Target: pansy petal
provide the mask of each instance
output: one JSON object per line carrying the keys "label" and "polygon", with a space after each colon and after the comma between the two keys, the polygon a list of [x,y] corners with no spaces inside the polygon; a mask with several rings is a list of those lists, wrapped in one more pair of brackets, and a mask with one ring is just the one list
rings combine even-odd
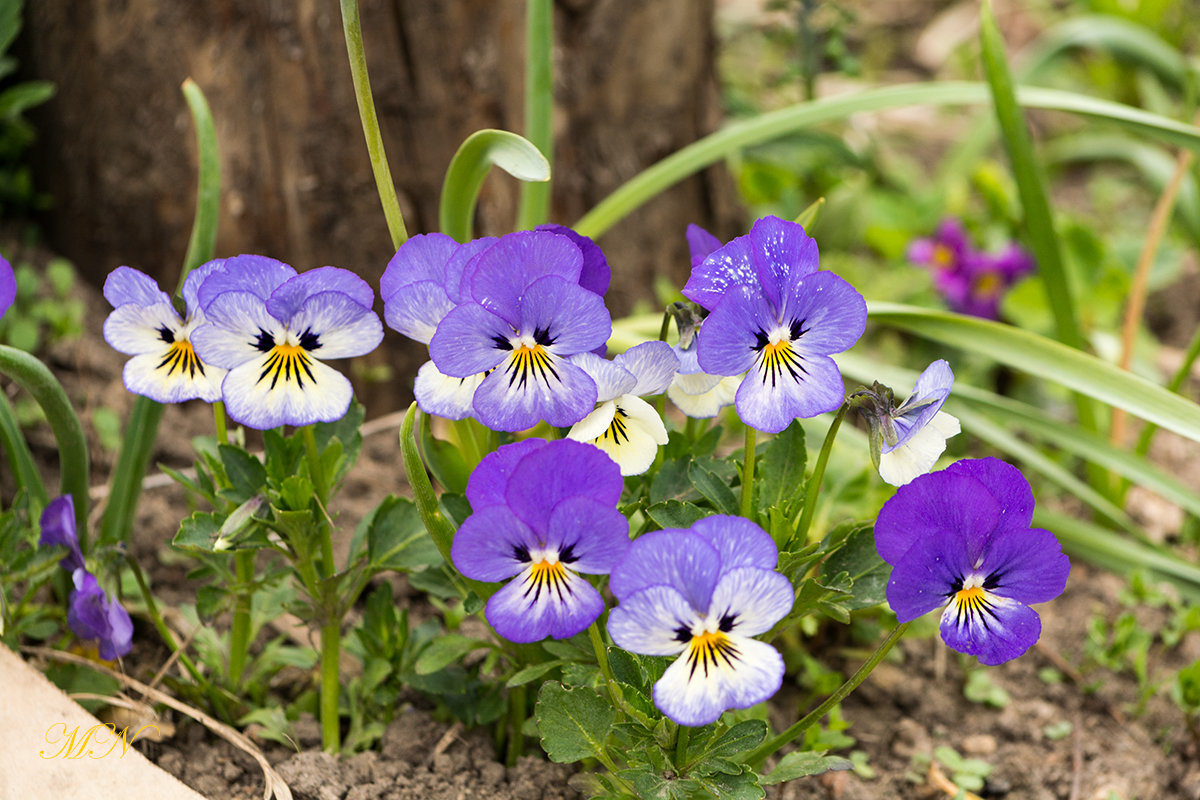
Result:
{"label": "pansy petal", "polygon": [[1038,613],[1018,601],[993,596],[989,611],[971,614],[960,614],[953,603],[944,611],[940,624],[940,632],[945,643],[954,650],[977,657],[982,664],[993,666],[1017,658],[1035,644],[1040,636],[1041,622]]}
{"label": "pansy petal", "polygon": [[783,295],[791,291],[803,280],[817,271],[819,263],[819,252],[815,240],[807,235],[802,226],[796,223],[773,216],[767,216],[756,220],[749,235],[753,247],[752,252],[760,284],[771,303],[778,307],[782,301]]}
{"label": "pansy petal", "polygon": [[224,269],[225,259],[217,259],[205,263],[191,270],[185,279],[182,289],[182,294],[189,317],[202,313],[202,309],[199,299],[199,288],[214,272]]}
{"label": "pansy petal", "polygon": [[456,304],[470,301],[469,285],[464,286],[464,275],[472,263],[474,258],[493,245],[499,240],[495,237],[481,237],[462,244],[455,250],[445,266],[444,286],[449,299]]}
{"label": "pansy petal", "polygon": [[640,344],[615,357],[614,362],[623,367],[637,378],[636,385],[622,394],[627,393],[641,397],[662,394],[670,384],[679,367],[679,360],[670,345],[660,341],[648,341]]}
{"label": "pansy petal", "polygon": [[906,443],[910,438],[923,428],[937,415],[953,387],[954,377],[948,363],[943,360],[938,360],[930,364],[919,377],[912,393],[893,413],[895,427],[899,435],[896,442],[890,445],[885,442],[882,448],[883,454]]}
{"label": "pansy petal", "polygon": [[446,264],[461,245],[448,235],[437,232],[412,236],[403,243],[389,261],[380,279],[380,295],[386,303],[400,287],[419,282],[431,282],[444,288],[446,275]]}
{"label": "pansy petal", "polygon": [[[585,438],[580,431],[589,432],[596,426],[573,427],[567,438],[588,442],[602,450],[619,465],[622,475],[626,476],[642,474],[653,464],[659,446],[667,443],[668,437],[665,425],[655,409],[643,400],[632,395],[623,395],[611,404],[611,413],[604,415],[610,423],[595,436]],[[597,416],[598,408],[591,416]],[[610,404],[602,404],[602,409]]]}
{"label": "pansy petal", "polygon": [[686,645],[678,639],[680,628],[688,632],[699,620],[698,614],[676,590],[667,586],[649,586],[623,599],[609,615],[607,626],[610,635],[617,646],[628,651],[644,655],[665,656],[679,653]]}
{"label": "pansy petal", "polygon": [[903,486],[920,476],[929,472],[946,448],[946,440],[960,432],[961,428],[958,419],[944,412],[937,412],[924,426],[910,433],[902,443],[892,449],[885,449],[880,453],[879,470],[882,480],[893,486]]}
{"label": "pansy petal", "polygon": [[1034,528],[1024,532],[1010,531],[992,540],[978,570],[993,577],[988,585],[991,592],[1029,605],[1048,601],[1057,597],[1064,591],[1070,568],[1069,558],[1062,553],[1060,544],[1053,534],[1046,530]]}
{"label": "pansy petal", "polygon": [[739,386],[735,399],[739,417],[748,425],[764,432],[780,433],[796,418],[809,418],[836,409],[844,401],[845,391],[840,373],[835,363],[827,356],[815,355],[801,358],[799,367],[794,370],[775,369],[763,369],[761,363],[750,370]]}
{"label": "pansy petal", "polygon": [[689,249],[691,265],[693,269],[704,261],[706,257],[721,247],[722,243],[718,238],[703,228],[694,224],[689,224],[685,234]]}
{"label": "pansy petal", "polygon": [[514,331],[503,320],[476,303],[468,303],[459,306],[450,311],[438,326],[429,343],[430,356],[443,374],[465,378],[491,369],[500,363],[512,350],[509,340]]}
{"label": "pansy petal", "polygon": [[543,350],[540,360],[528,358],[523,360],[519,352],[509,354],[483,381],[475,391],[474,406],[476,417],[489,428],[502,431],[518,431],[527,429],[542,421],[558,427],[570,426],[582,419],[595,405],[597,395],[594,381],[579,368]]}
{"label": "pansy petal", "polygon": [[954,533],[934,533],[918,539],[894,566],[886,588],[887,600],[900,622],[911,621],[937,608],[943,607],[973,567],[965,546],[965,535]]}
{"label": "pansy petal", "polygon": [[81,551],[76,528],[74,505],[72,495],[66,494],[55,498],[49,502],[41,514],[39,546],[66,546],[68,551],[59,564],[70,573],[84,566],[84,561]]}
{"label": "pansy petal", "polygon": [[753,365],[758,345],[758,331],[769,332],[780,324],[773,316],[763,297],[749,286],[735,286],[730,288],[724,299],[706,319],[696,344],[699,366],[705,372],[716,375],[735,375],[745,372]]}
{"label": "pansy petal", "polygon": [[228,369],[258,358],[264,353],[256,346],[264,334],[273,342],[282,341],[285,331],[283,325],[267,313],[264,302],[252,293],[231,291],[220,294],[207,305],[205,314],[209,324],[198,327],[190,337],[196,352],[204,363]]}
{"label": "pansy petal", "polygon": [[581,368],[595,381],[597,388],[597,403],[604,403],[632,391],[638,382],[636,376],[615,359],[611,361],[598,356],[590,352],[581,352],[570,357],[570,361]]}
{"label": "pansy petal", "polygon": [[177,342],[172,345],[161,344],[160,352],[139,354],[130,359],[123,368],[123,383],[131,393],[142,395],[160,403],[178,403],[193,399],[200,399],[206,402],[214,402],[222,398],[221,388],[225,370],[201,362],[187,342]]}
{"label": "pansy petal", "polygon": [[547,231],[565,236],[571,240],[580,250],[583,260],[578,285],[602,297],[609,287],[611,279],[611,270],[601,249],[592,239],[576,232],[568,227],[550,223],[537,226],[534,230]]}
{"label": "pansy petal", "polygon": [[700,519],[690,528],[691,532],[702,537],[718,551],[723,571],[746,567],[751,567],[768,570],[774,569],[778,560],[778,548],[771,536],[756,524],[742,517],[726,515],[714,515]]}
{"label": "pansy petal", "polygon": [[528,559],[520,560],[518,551],[528,552],[538,547],[539,541],[532,531],[503,505],[493,505],[477,509],[464,521],[455,534],[451,550],[451,556],[455,567],[466,577],[481,581],[501,581],[518,574],[528,565]]}
{"label": "pansy petal", "polygon": [[429,343],[439,323],[454,307],[441,284],[430,281],[416,281],[401,286],[384,301],[384,318],[389,327],[414,340],[425,344]]}
{"label": "pansy petal", "polygon": [[864,332],[867,316],[866,301],[848,282],[829,272],[821,271],[804,278],[793,293],[786,297],[782,314],[783,319],[797,321],[804,332],[793,345],[803,354],[827,355],[847,350],[857,342]]}
{"label": "pansy petal", "polygon": [[663,713],[678,724],[690,726],[702,726],[716,721],[725,710],[748,708],[770,698],[780,689],[784,672],[783,658],[773,647],[757,640],[740,637],[729,637],[733,651],[725,658],[717,658],[700,665],[689,658],[692,651],[688,649],[669,667],[653,689],[654,702]]}
{"label": "pansy petal", "polygon": [[545,439],[531,438],[502,446],[485,457],[470,475],[466,491],[466,496],[475,511],[490,505],[503,505],[507,503],[505,493],[509,478],[516,467],[526,456],[548,444]]}
{"label": "pansy petal", "polygon": [[213,272],[199,287],[198,296],[200,306],[206,309],[218,295],[227,292],[249,292],[265,302],[276,288],[297,274],[293,268],[272,258],[256,255],[241,255],[225,259],[222,268]]}
{"label": "pansy petal", "polygon": [[[139,270],[126,266],[120,266],[107,275],[103,291],[104,297],[114,308],[131,303],[141,306],[152,306],[164,303],[170,305],[170,296],[162,291],[155,280]],[[15,281],[12,285],[15,293]]]}
{"label": "pansy petal", "polygon": [[451,420],[462,420],[471,417],[473,413],[473,401],[475,390],[485,377],[482,373],[464,378],[460,378],[443,375],[431,361],[427,361],[420,367],[414,383],[413,394],[422,412]]}
{"label": "pansy petal", "polygon": [[267,301],[268,313],[282,321],[289,321],[304,308],[310,307],[310,298],[327,293],[339,293],[347,296],[359,305],[369,310],[374,302],[374,292],[369,284],[351,271],[336,267],[328,266],[309,270],[286,281],[273,291]]}
{"label": "pansy petal", "polygon": [[162,348],[184,324],[168,300],[148,305],[128,303],[116,307],[107,317],[103,326],[103,335],[107,343],[119,352],[130,355],[156,351]]}
{"label": "pansy petal", "polygon": [[790,581],[783,575],[772,570],[746,567],[731,570],[723,569],[721,577],[714,590],[709,615],[722,620],[721,631],[742,636],[755,636],[766,632],[791,611],[794,601],[794,589]]}
{"label": "pansy petal", "polygon": [[981,459],[965,459],[956,462],[945,470],[952,474],[965,474],[976,478],[1001,507],[1002,515],[995,527],[1002,530],[1014,529],[1023,530],[1031,527],[1034,505],[1032,489],[1018,468],[999,459],[990,457]]}
{"label": "pansy petal", "polygon": [[558,639],[567,638],[584,630],[595,621],[604,610],[604,602],[600,594],[586,580],[560,565],[555,565],[555,571],[549,577],[539,576],[537,565],[531,565],[492,596],[487,604],[485,613],[488,621],[499,635],[511,641],[521,643],[538,641],[549,636]]}
{"label": "pansy petal", "polygon": [[682,292],[685,297],[710,311],[715,309],[731,291],[739,287],[744,288],[754,287],[761,295],[761,290],[758,286],[758,274],[754,264],[753,246],[749,236],[745,235],[734,239],[708,255],[698,266],[694,266]]}
{"label": "pansy petal", "polygon": [[921,476],[899,489],[883,506],[878,516],[874,530],[877,550],[884,561],[896,565],[916,542],[936,537],[970,537],[974,543],[970,550],[979,553],[988,535],[1009,512],[1000,505],[987,486],[969,475],[954,469],[961,461],[946,470]]}
{"label": "pansy petal", "polygon": [[16,299],[17,287],[14,272],[8,260],[0,256],[0,318],[4,315]]}
{"label": "pansy petal", "polygon": [[[264,429],[287,425],[304,425],[316,422],[333,422],[342,418],[349,408],[353,392],[350,382],[339,372],[309,356],[302,364],[302,353],[281,356],[278,352],[267,352],[252,360],[230,370],[223,381],[222,391],[228,415],[237,422],[251,428]],[[290,357],[292,363],[280,363]]]}
{"label": "pansy petal", "polygon": [[557,440],[542,447],[532,449],[512,468],[505,493],[505,501],[513,512],[535,531],[547,531],[552,509],[564,499],[575,496],[589,497],[606,506],[615,508],[624,485],[618,467],[611,459],[591,446],[569,440]]}
{"label": "pansy petal", "polygon": [[[688,417],[702,419],[715,417],[722,409],[734,402],[737,389],[742,380],[742,376],[708,376],[704,373],[702,377],[718,379],[710,389],[697,393],[689,392],[682,387],[683,381],[674,382],[667,390],[668,399]],[[688,387],[692,388],[696,384],[688,382]],[[691,378],[696,376],[685,376]]]}
{"label": "pansy petal", "polygon": [[501,237],[496,243],[478,255],[464,268],[463,281],[469,288],[469,297],[508,322],[515,328],[519,326],[520,321],[516,314],[527,287],[538,279],[551,275],[558,276],[571,285],[577,285],[583,261],[579,248],[566,237],[543,231],[519,231]]}
{"label": "pansy petal", "polygon": [[630,547],[628,520],[615,507],[584,496],[568,497],[556,504],[549,518],[546,541],[548,547],[558,550],[560,560],[576,572],[592,574],[608,574]]}
{"label": "pansy petal", "polygon": [[364,355],[375,349],[383,339],[383,328],[378,316],[367,306],[360,304],[355,298],[338,291],[311,294],[305,299],[291,318],[289,328],[292,334],[304,338],[302,334],[308,333],[316,336],[316,343],[304,346],[310,350],[318,350],[322,359],[346,358]]}
{"label": "pansy petal", "polygon": [[535,281],[525,288],[520,307],[520,332],[533,335],[536,331],[545,331],[556,353],[566,355],[590,351],[606,343],[611,333],[611,317],[601,297],[576,285],[569,283],[557,276],[548,276]]}
{"label": "pansy petal", "polygon": [[703,538],[687,531],[676,529],[666,529],[645,534],[636,540],[626,556],[610,573],[609,589],[623,603],[627,597],[650,586],[669,586],[683,596],[699,615],[707,614],[713,590],[720,574],[721,565],[718,551]]}
{"label": "pansy petal", "polygon": [[594,410],[570,428],[566,438],[581,442],[590,442],[605,434],[610,428],[616,413],[616,401],[611,400],[604,402],[599,402]]}

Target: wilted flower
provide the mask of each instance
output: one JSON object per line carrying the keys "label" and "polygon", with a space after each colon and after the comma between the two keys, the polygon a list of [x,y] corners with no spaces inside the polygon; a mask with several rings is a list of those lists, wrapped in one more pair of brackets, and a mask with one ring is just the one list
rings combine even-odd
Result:
{"label": "wilted flower", "polygon": [[502,447],[482,460],[470,477],[466,494],[474,510],[457,531],[452,547],[452,561],[461,574],[480,581],[512,580],[488,599],[485,614],[496,633],[513,642],[534,642],[546,637],[567,638],[587,628],[605,609],[599,592],[577,573],[607,574],[629,547],[628,521],[615,508],[623,486],[618,465],[597,448],[570,440],[547,441],[532,439]]}
{"label": "wilted flower", "polygon": [[653,341],[640,344],[608,361],[588,352],[572,357],[572,363],[582,367],[598,386],[597,408],[571,428],[567,438],[593,444],[606,452],[620,467],[622,475],[636,475],[645,472],[653,463],[658,446],[667,444],[668,435],[662,419],[654,407],[640,398],[664,393],[680,363],[671,348],[665,342]]}
{"label": "wilted flower", "polygon": [[900,622],[911,621],[934,609],[943,608],[940,627],[943,640],[954,650],[978,657],[983,664],[996,665],[1020,656],[1040,638],[1040,616],[1028,606],[1054,599],[1064,590],[1070,565],[1054,535],[1045,530],[1031,527],[1034,501],[1029,484],[1015,467],[994,458],[959,461],[942,471],[921,476],[899,489],[882,507],[874,529],[878,554],[894,568],[887,586],[887,599]]}
{"label": "wilted flower", "polygon": [[749,426],[775,434],[783,430],[797,417],[811,417],[837,408],[845,398],[841,375],[830,355],[850,348],[865,330],[866,306],[862,296],[838,276],[819,270],[817,245],[799,225],[772,216],[758,220],[748,235],[736,238],[707,257],[693,272],[682,293],[710,311],[698,340],[698,365],[707,373],[731,376],[747,372],[734,397],[739,416]]}
{"label": "wilted flower", "polygon": [[870,426],[871,455],[882,479],[891,485],[902,486],[918,476],[929,472],[946,447],[946,440],[962,430],[956,418],[940,410],[953,385],[954,376],[947,362],[939,359],[928,366],[919,377],[910,396],[897,408],[891,389],[878,384],[872,389],[855,392],[851,399]]}
{"label": "wilted flower", "polygon": [[719,515],[700,520],[688,530],[670,529],[646,534],[635,540],[610,577],[610,588],[621,603],[609,615],[608,630],[615,644],[637,654],[678,657],[655,684],[652,698],[659,709],[679,725],[698,726],[714,722],[726,709],[747,708],[771,697],[781,686],[785,663],[775,648],[752,637],[766,632],[790,611],[794,600],[792,583],[774,569],[778,555],[773,539],[760,528],[744,518]]}
{"label": "wilted flower", "polygon": [[199,286],[215,271],[223,266],[219,259],[192,270],[185,279],[182,291],[186,309],[186,318],[181,318],[167,294],[161,291],[154,280],[138,270],[125,266],[118,267],[106,279],[103,296],[115,308],[104,322],[104,339],[117,351],[133,356],[125,365],[122,378],[127,389],[161,403],[174,403],[197,398],[211,403],[221,399],[221,384],[226,371],[200,358],[194,350],[192,336],[205,320],[198,298]]}
{"label": "wilted flower", "polygon": [[255,429],[336,421],[345,415],[354,392],[348,379],[318,359],[333,359],[365,355],[383,340],[382,325],[371,307],[375,295],[367,283],[347,270],[327,266],[298,274],[290,266],[263,256],[243,255],[224,260],[223,268],[212,273],[200,287],[199,298],[208,322],[192,335],[198,356],[229,371],[222,383],[222,395],[230,418]]}

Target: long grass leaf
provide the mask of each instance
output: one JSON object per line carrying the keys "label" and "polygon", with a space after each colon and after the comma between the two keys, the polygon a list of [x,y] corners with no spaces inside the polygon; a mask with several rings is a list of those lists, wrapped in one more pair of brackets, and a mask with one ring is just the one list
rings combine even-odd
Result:
{"label": "long grass leaf", "polygon": [[485,128],[474,133],[465,140],[454,156],[445,174],[439,212],[440,231],[463,243],[472,238],[474,213],[479,191],[492,166],[497,166],[519,180],[530,182],[550,181],[550,164],[538,148],[519,135],[506,131]]}
{"label": "long grass leaf", "polygon": [[[549,163],[553,163],[553,59],[552,55],[554,32],[552,0],[526,0],[526,34],[524,135],[532,145],[538,148]],[[547,221],[550,199],[550,182],[522,182],[520,189],[520,201],[516,226],[518,230],[531,229]]]}

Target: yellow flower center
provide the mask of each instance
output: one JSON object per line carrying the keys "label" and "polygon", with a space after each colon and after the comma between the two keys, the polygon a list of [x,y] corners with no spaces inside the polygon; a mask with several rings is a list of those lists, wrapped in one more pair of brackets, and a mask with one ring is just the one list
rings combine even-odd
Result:
{"label": "yellow flower center", "polygon": [[509,374],[509,387],[517,384],[520,388],[524,388],[530,376],[548,386],[552,376],[558,382],[559,377],[553,365],[550,355],[542,345],[537,343],[531,344],[523,343],[514,350],[505,371]]}
{"label": "yellow flower center", "polygon": [[740,660],[740,654],[725,632],[718,630],[704,632],[692,637],[688,647],[687,660],[690,668],[689,678],[694,676],[699,668],[703,669],[704,677],[708,677],[710,669],[723,665],[732,669],[735,661]]}
{"label": "yellow flower center", "polygon": [[297,388],[303,389],[305,378],[312,384],[316,383],[315,376],[311,369],[312,359],[300,344],[284,344],[274,345],[263,366],[258,383],[270,377],[270,389],[274,389],[282,376],[285,384],[295,381]]}
{"label": "yellow flower center", "polygon": [[185,339],[180,339],[172,342],[166,354],[158,365],[156,369],[165,369],[168,378],[178,369],[181,375],[187,374],[191,378],[195,378],[198,372],[202,377],[205,373],[204,366],[195,353],[190,341]]}

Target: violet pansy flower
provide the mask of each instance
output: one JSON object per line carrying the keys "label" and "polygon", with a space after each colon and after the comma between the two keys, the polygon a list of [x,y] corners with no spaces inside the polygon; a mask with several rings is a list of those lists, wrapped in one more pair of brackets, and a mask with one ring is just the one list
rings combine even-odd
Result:
{"label": "violet pansy flower", "polygon": [[572,357],[572,363],[582,367],[595,382],[598,388],[597,407],[569,430],[567,438],[596,445],[619,464],[621,475],[636,475],[645,472],[654,461],[658,446],[667,444],[668,435],[662,419],[654,407],[641,398],[664,393],[680,363],[671,347],[664,342],[653,341],[642,343],[608,361],[588,352]]}
{"label": "violet pansy flower", "polygon": [[780,688],[784,671],[783,658],[775,648],[751,637],[763,634],[791,610],[794,599],[792,584],[774,569],[778,555],[774,541],[762,529],[743,518],[719,515],[700,520],[688,530],[670,529],[646,534],[634,541],[624,559],[612,572],[609,585],[620,604],[609,615],[608,630],[615,644],[637,654],[677,657],[653,688],[655,706],[679,725],[698,726],[714,722],[726,709],[747,708],[768,699]]}
{"label": "violet pansy flower", "polygon": [[894,567],[886,589],[888,601],[900,622],[910,621],[941,607],[940,629],[943,640],[954,650],[976,656],[983,664],[996,665],[1020,656],[1040,638],[1041,618],[1029,605],[1052,600],[1064,591],[1070,565],[1054,535],[1045,530],[1031,527],[1034,501],[1029,484],[1016,468],[995,458],[959,461],[942,471],[923,475],[899,489],[881,510],[874,529],[879,556]]}
{"label": "violet pansy flower", "polygon": [[184,282],[182,291],[187,315],[181,318],[167,295],[152,278],[131,267],[121,266],[109,274],[102,292],[114,309],[104,322],[103,337],[117,351],[133,356],[125,365],[122,378],[127,389],[161,403],[175,403],[197,398],[211,403],[221,399],[221,384],[226,372],[198,356],[194,348],[193,335],[204,323],[205,317],[198,298],[199,286],[224,263],[218,260],[200,266],[190,272]]}
{"label": "violet pansy flower", "polygon": [[607,574],[629,547],[628,522],[615,508],[623,486],[618,465],[597,448],[569,440],[546,441],[533,439],[502,447],[482,460],[471,476],[466,493],[474,511],[457,531],[452,547],[453,564],[464,576],[483,581],[511,580],[489,599],[484,614],[498,635],[515,642],[533,642],[548,637],[567,638],[586,629],[603,612],[604,602],[598,591],[579,574]]}
{"label": "violet pansy flower", "polygon": [[0,255],[0,318],[4,315],[11,306],[15,300],[17,289],[14,272],[10,262]]}
{"label": "violet pansy flower", "polygon": [[38,546],[66,546],[68,551],[59,564],[70,573],[85,566],[77,534],[73,499],[71,495],[62,495],[50,501],[43,511],[40,520],[41,533]]}
{"label": "violet pansy flower", "polygon": [[525,231],[508,234],[474,257],[465,267],[460,286],[462,302],[444,317],[430,340],[430,355],[441,374],[462,379],[488,372],[473,394],[474,417],[493,430],[514,431],[528,429],[543,420],[554,426],[572,426],[593,409],[597,398],[597,384],[580,368],[567,360],[571,355],[595,350],[606,342],[611,332],[611,321],[601,296],[578,285],[584,259],[578,247],[567,237],[546,231]]}
{"label": "violet pansy flower", "polygon": [[373,350],[383,338],[382,324],[371,308],[375,293],[366,282],[347,270],[327,266],[299,274],[286,264],[262,256],[244,255],[224,260],[223,268],[210,275],[201,286],[198,294],[208,323],[196,330],[193,338],[197,354],[205,361],[229,371],[222,382],[222,393],[228,415],[239,423],[257,429],[335,421],[346,414],[353,394],[349,380],[321,360],[361,356]]}
{"label": "violet pansy flower", "polygon": [[991,254],[977,250],[969,241],[965,229],[958,219],[949,218],[942,221],[933,237],[914,240],[908,250],[908,259],[931,270],[936,287],[953,311],[988,319],[998,319],[1000,302],[1005,292],[1020,278],[1034,270],[1035,264],[1031,256],[1017,245],[1011,244],[998,254]]}
{"label": "violet pansy flower", "polygon": [[845,398],[841,375],[830,355],[848,349],[863,335],[866,319],[866,302],[846,281],[831,273],[818,270],[818,247],[799,225],[772,216],[758,220],[748,235],[739,237],[710,254],[693,272],[682,293],[709,310],[698,340],[698,365],[707,373],[729,376],[747,372],[734,397],[739,416],[749,426],[772,433],[783,431],[796,417],[811,417],[837,408]]}

